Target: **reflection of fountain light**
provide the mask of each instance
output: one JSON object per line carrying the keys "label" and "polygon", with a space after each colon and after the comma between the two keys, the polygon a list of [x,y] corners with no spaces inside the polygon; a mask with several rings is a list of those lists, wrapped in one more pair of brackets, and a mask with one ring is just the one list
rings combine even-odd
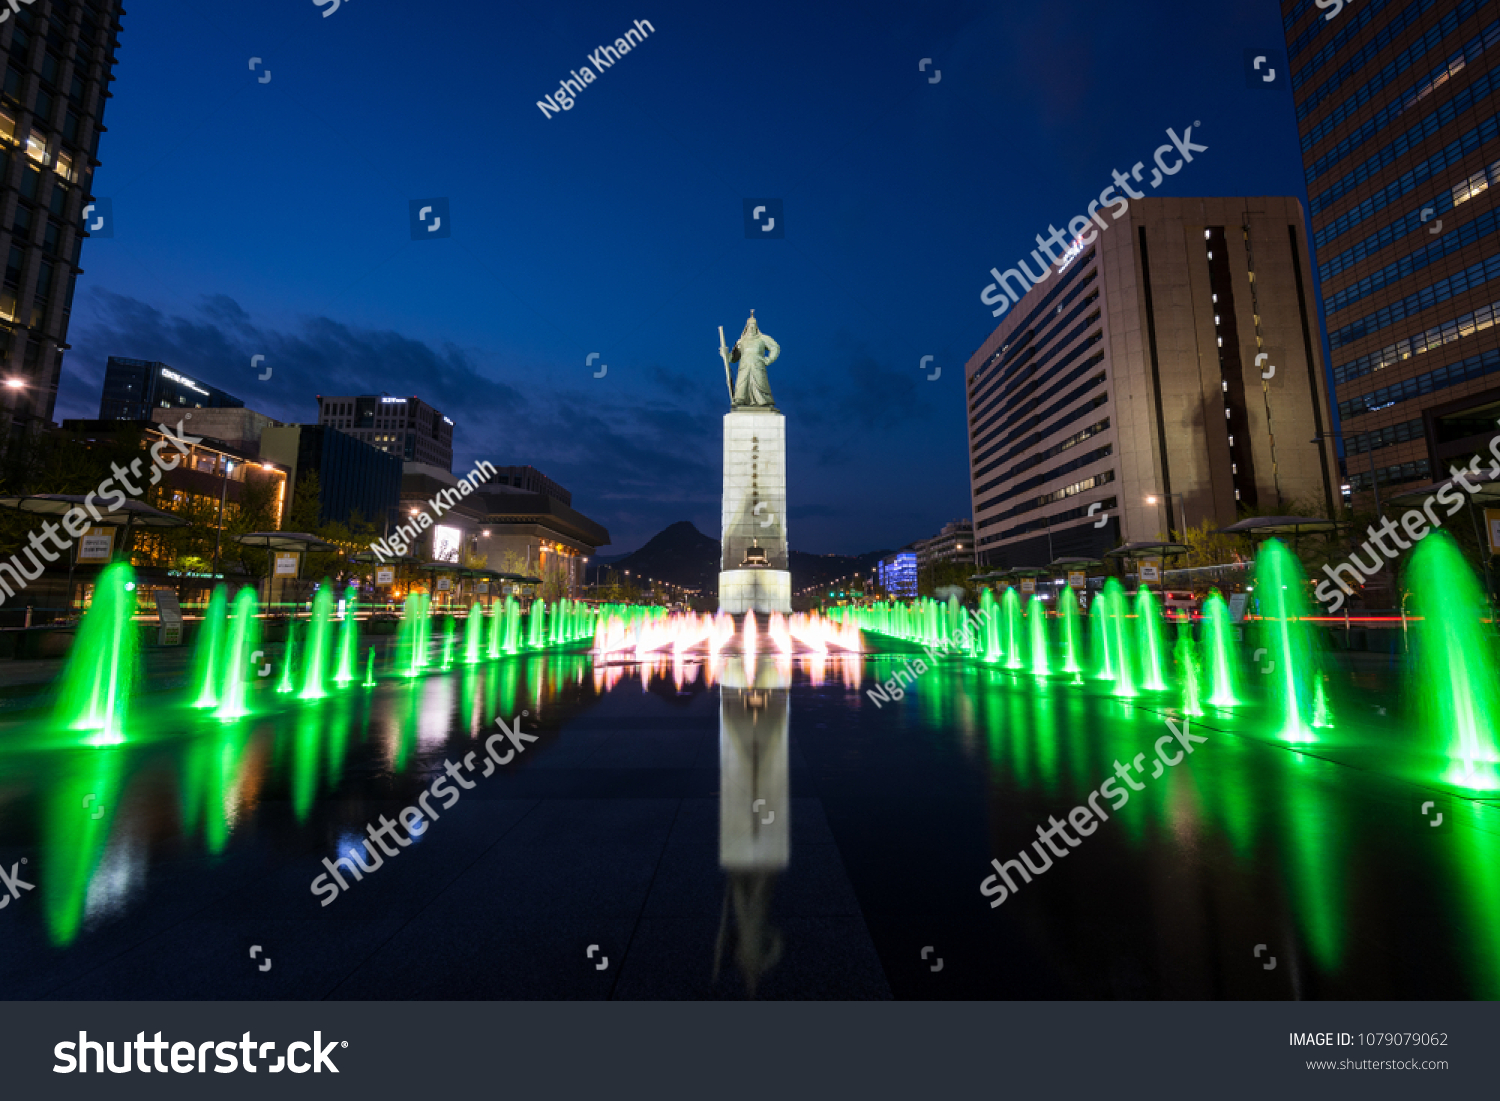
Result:
{"label": "reflection of fountain light", "polygon": [[826,655],[822,653],[815,653],[807,659],[807,665],[811,687],[818,688],[823,687],[826,676],[827,660]]}
{"label": "reflection of fountain light", "polygon": [[454,686],[451,677],[430,678],[424,683],[417,738],[419,747],[425,750],[443,747],[447,740],[452,716]]}
{"label": "reflection of fountain light", "polygon": [[147,867],[147,847],[134,826],[122,821],[113,838],[109,841],[102,858],[88,884],[84,912],[84,928],[91,928],[101,921],[123,913],[134,895],[144,891]]}

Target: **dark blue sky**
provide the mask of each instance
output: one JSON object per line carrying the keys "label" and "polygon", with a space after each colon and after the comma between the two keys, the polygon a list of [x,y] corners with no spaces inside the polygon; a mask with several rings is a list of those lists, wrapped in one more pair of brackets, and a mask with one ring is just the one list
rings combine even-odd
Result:
{"label": "dark blue sky", "polygon": [[[801,551],[854,553],[923,538],[969,510],[961,366],[997,323],[978,299],[992,265],[1010,266],[1051,222],[1060,225],[1175,129],[1210,147],[1155,193],[1176,195],[1304,194],[1289,92],[1245,88],[1245,47],[1285,48],[1275,3],[784,4],[570,3],[563,6],[346,0],[327,18],[313,0],[129,4],[93,193],[113,200],[115,237],[86,241],[57,416],[95,416],[105,357],[114,354],[166,361],[283,420],[314,420],[314,393],[415,392],[457,421],[456,470],[479,458],[534,465],[573,491],[575,505],[610,528],[618,554],[681,518],[718,535],[721,415],[728,409],[715,327],[734,340],[750,307],[784,351],[770,378],[789,427],[789,541]],[[584,90],[571,111],[546,119],[535,103],[641,18],[656,32]],[[741,201],[749,196],[784,199],[785,239],[746,240]],[[412,241],[409,200],[448,198],[452,238]],[[256,353],[275,371],[265,383],[249,365]],[[943,369],[935,382],[918,369],[925,354]]]}

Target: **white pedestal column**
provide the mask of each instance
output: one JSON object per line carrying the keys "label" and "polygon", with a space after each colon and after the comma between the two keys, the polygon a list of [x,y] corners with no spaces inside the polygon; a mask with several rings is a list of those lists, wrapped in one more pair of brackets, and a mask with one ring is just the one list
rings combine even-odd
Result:
{"label": "white pedestal column", "polygon": [[[721,537],[720,609],[730,614],[791,612],[786,533],[785,417],[779,412],[767,409],[739,409],[724,416],[724,483]],[[745,566],[750,550],[757,547],[764,552],[766,566]]]}

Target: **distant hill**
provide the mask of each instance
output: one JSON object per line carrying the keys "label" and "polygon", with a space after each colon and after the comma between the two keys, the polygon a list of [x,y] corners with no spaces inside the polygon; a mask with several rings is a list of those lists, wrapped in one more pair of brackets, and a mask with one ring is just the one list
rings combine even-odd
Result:
{"label": "distant hill", "polygon": [[[643,576],[711,594],[717,591],[720,549],[719,539],[702,534],[690,521],[680,521],[669,526],[636,551],[617,558],[610,567],[622,571],[628,568],[633,576]],[[820,585],[856,572],[868,576],[875,563],[890,552],[882,550],[856,556],[811,554],[793,549],[788,553],[793,592],[812,585]]]}

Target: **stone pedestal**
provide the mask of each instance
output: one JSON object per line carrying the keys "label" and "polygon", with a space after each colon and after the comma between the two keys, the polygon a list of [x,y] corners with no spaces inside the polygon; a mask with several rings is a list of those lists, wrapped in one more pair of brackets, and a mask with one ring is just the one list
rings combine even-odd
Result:
{"label": "stone pedestal", "polygon": [[[741,408],[724,417],[724,482],[721,536],[720,610],[736,615],[751,610],[765,615],[777,610],[787,615],[791,610],[786,531],[785,417],[778,411],[761,408]],[[763,554],[765,565],[747,565],[747,559],[758,558],[757,550]]]}

